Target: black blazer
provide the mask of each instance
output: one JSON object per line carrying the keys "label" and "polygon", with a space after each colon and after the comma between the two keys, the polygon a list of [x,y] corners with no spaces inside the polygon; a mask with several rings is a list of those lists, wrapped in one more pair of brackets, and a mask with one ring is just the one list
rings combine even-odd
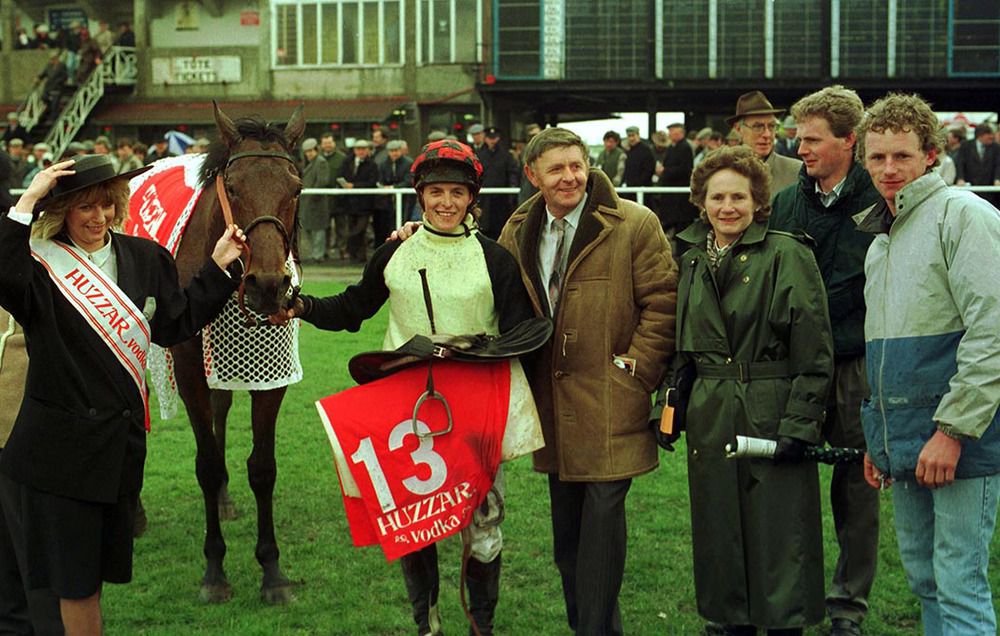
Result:
{"label": "black blazer", "polygon": [[[357,188],[376,188],[379,178],[379,169],[375,162],[369,157],[356,166],[355,157],[349,155],[341,167],[341,172],[339,176],[343,177]],[[360,216],[370,214],[378,209],[376,197],[361,195],[351,196],[342,196],[343,202],[339,211],[343,214],[356,215]]]}
{"label": "black blazer", "polygon": [[980,159],[977,149],[975,140],[968,140],[961,145],[956,157],[956,179],[963,179],[971,185],[993,185],[995,179],[1000,179],[1000,154],[996,142],[984,147],[983,159]]}
{"label": "black blazer", "polygon": [[[145,453],[144,409],[142,399],[130,377],[102,340],[53,284],[46,271],[29,253],[29,227],[4,216],[0,221],[0,302],[24,328],[29,358],[25,395],[10,438],[0,458],[0,470],[12,479],[49,493],[88,501],[112,503],[121,495],[140,491]],[[238,283],[210,261],[184,290],[179,287],[175,261],[167,251],[152,241],[113,233],[112,240],[117,260],[118,285],[139,308],[145,308],[147,298],[155,299],[155,312],[150,323],[152,341],[164,347],[187,340],[218,314]]]}

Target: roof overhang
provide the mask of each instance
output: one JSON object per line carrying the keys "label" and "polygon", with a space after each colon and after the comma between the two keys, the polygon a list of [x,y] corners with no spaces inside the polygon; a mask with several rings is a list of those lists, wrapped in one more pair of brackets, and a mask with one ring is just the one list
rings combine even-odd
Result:
{"label": "roof overhang", "polygon": [[[389,118],[395,110],[408,101],[404,96],[375,99],[345,100],[276,100],[220,101],[219,105],[225,113],[231,117],[258,116],[267,121],[286,121],[296,106],[302,104],[307,122],[381,122]],[[167,125],[185,124],[196,125],[214,123],[213,105],[211,101],[173,102],[111,102],[99,104],[88,119],[88,123],[99,125]]]}

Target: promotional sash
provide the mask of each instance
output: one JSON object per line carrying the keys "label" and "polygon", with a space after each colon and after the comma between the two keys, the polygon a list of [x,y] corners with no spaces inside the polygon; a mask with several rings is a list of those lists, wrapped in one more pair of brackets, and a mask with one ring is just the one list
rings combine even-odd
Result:
{"label": "promotional sash", "polygon": [[448,417],[443,404],[437,400],[427,399],[419,408],[416,427],[425,437],[414,433],[413,409],[427,385],[427,365],[415,366],[385,378],[326,397],[316,403],[335,454],[345,509],[355,546],[379,544],[388,560],[394,560],[461,531],[471,522],[474,510],[481,505],[491,488],[499,465],[510,391],[510,366],[506,360],[495,363],[467,363],[448,361],[433,364],[434,387],[450,407],[453,424],[451,432],[432,437],[425,434],[448,429]]}
{"label": "promotional sash", "polygon": [[65,244],[56,241],[31,239],[31,255],[46,269],[55,286],[93,329],[134,381],[144,405],[145,427],[149,430],[149,407],[145,376],[147,355],[150,345],[150,326],[141,311],[104,272]]}

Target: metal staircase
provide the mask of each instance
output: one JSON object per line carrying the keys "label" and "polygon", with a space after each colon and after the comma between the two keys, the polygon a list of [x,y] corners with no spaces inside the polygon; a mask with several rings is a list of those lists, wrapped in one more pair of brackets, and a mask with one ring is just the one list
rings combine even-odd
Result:
{"label": "metal staircase", "polygon": [[[136,51],[135,47],[112,46],[102,57],[102,61],[71,97],[50,130],[44,141],[48,144],[54,157],[60,157],[83,125],[93,109],[105,94],[105,87],[111,85],[127,86],[136,84],[138,75]],[[23,126],[29,131],[39,123],[44,115],[46,104],[42,94],[43,85],[39,84],[27,97],[19,110],[19,118]]]}

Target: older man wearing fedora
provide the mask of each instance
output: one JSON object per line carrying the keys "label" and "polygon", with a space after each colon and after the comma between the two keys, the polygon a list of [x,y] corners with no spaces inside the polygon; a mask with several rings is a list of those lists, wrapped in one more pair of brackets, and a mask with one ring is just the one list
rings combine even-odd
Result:
{"label": "older man wearing fedora", "polygon": [[772,179],[771,186],[772,199],[778,192],[796,183],[803,163],[799,160],[783,156],[775,151],[775,141],[778,124],[777,117],[785,113],[785,109],[775,109],[762,91],[754,91],[743,94],[739,97],[734,115],[725,120],[742,139],[743,143],[753,149],[759,158],[769,167]]}

